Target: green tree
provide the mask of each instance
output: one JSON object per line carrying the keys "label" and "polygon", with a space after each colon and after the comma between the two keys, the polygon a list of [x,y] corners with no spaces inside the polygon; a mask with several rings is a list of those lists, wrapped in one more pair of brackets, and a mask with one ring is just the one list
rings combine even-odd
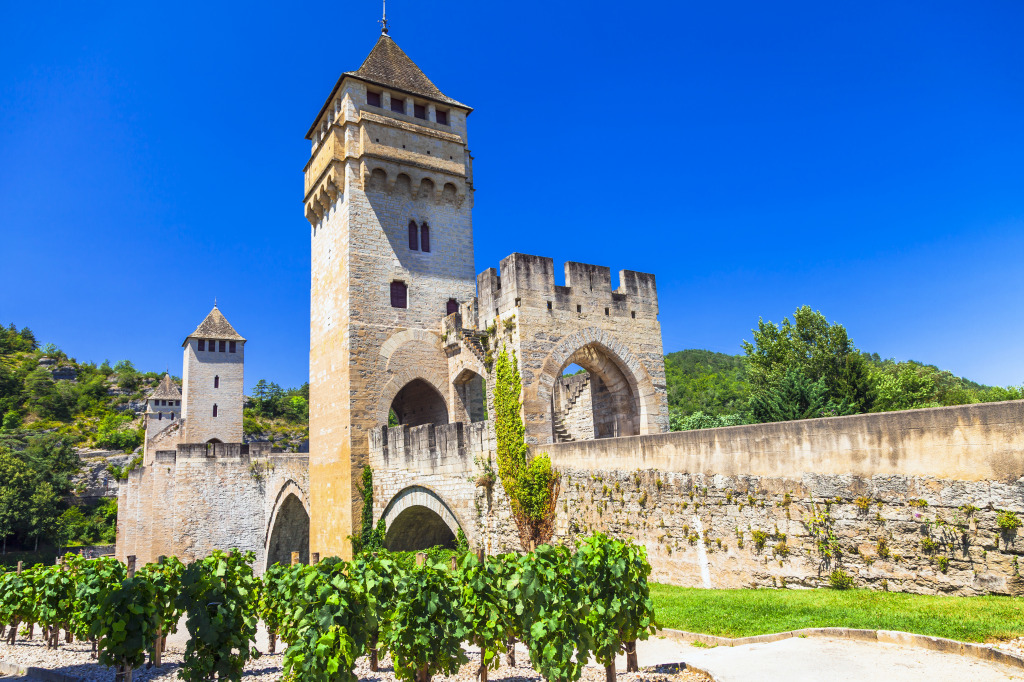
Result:
{"label": "green tree", "polygon": [[[793,323],[786,317],[781,326],[761,320],[754,332],[754,343],[743,341],[747,362],[747,373],[751,388],[751,408],[757,421],[763,421],[766,414],[795,413],[814,414],[812,397],[821,392],[821,413],[852,414],[867,411],[871,405],[871,384],[866,361],[848,337],[845,327],[837,323],[829,324],[823,314],[804,305],[795,311]],[[793,401],[793,390],[804,392],[803,399]],[[777,409],[769,406],[772,402],[780,403]]]}

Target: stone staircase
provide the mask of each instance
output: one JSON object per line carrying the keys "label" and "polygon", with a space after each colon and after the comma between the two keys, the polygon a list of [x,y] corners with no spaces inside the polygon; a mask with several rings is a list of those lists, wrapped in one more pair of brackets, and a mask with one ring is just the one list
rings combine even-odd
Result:
{"label": "stone staircase", "polygon": [[463,329],[461,335],[462,342],[477,358],[482,363],[486,365],[486,352],[480,340],[479,334]]}
{"label": "stone staircase", "polygon": [[574,442],[575,438],[569,433],[562,415],[572,409],[583,391],[589,388],[589,376],[587,379],[578,383],[567,391],[566,404],[566,408],[562,413],[556,412],[554,416],[554,432],[556,442]]}

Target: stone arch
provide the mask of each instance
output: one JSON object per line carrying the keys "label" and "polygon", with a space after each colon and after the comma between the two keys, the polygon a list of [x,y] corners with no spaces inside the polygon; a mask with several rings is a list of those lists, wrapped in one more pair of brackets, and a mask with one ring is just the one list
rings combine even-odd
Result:
{"label": "stone arch", "polygon": [[264,540],[265,554],[264,569],[276,563],[289,564],[291,560],[291,552],[298,551],[300,563],[309,563],[309,516],[308,505],[300,488],[294,481],[288,480],[282,486],[275,500],[274,509],[267,526]]}
{"label": "stone arch", "polygon": [[386,524],[385,546],[392,551],[406,551],[427,549],[438,544],[454,547],[455,539],[459,530],[463,525],[448,504],[435,491],[423,486],[415,485],[403,489],[392,498],[386,506],[382,515]]}
{"label": "stone arch", "polygon": [[[527,397],[531,403],[527,410],[527,418],[537,419],[538,423],[532,434],[541,443],[549,441],[552,426],[550,417],[554,385],[564,367],[570,364],[577,364],[599,378],[621,403],[626,393],[632,397],[634,426],[630,431],[640,435],[661,432],[656,391],[650,376],[640,361],[627,346],[605,330],[591,327],[572,333],[561,340],[545,359],[538,377],[534,395]],[[632,435],[621,432],[615,435]]]}
{"label": "stone arch", "polygon": [[442,201],[449,203],[456,203],[458,192],[456,185],[450,182],[444,184],[442,191]]}
{"label": "stone arch", "polygon": [[466,367],[459,372],[453,381],[454,394],[453,398],[460,416],[455,419],[472,423],[484,421],[487,413],[487,400],[483,375],[479,372]]}
{"label": "stone arch", "polygon": [[408,196],[412,196],[412,179],[407,173],[399,173],[396,178],[394,188],[394,192]]}
{"label": "stone arch", "polygon": [[428,177],[424,177],[420,182],[417,197],[430,200],[434,199],[435,188],[435,184],[433,180]]}
{"label": "stone arch", "polygon": [[387,186],[388,176],[386,170],[379,168],[373,168],[369,175],[369,179],[367,183],[367,189],[383,192],[387,190]]}
{"label": "stone arch", "polygon": [[444,406],[444,419],[437,423],[449,423],[451,414],[448,378],[448,363],[441,347],[440,337],[436,334],[421,330],[406,330],[393,335],[381,346],[380,355],[384,365],[384,381],[379,394],[374,416],[375,424],[386,424],[393,403],[401,391],[413,382],[422,381],[438,394]]}

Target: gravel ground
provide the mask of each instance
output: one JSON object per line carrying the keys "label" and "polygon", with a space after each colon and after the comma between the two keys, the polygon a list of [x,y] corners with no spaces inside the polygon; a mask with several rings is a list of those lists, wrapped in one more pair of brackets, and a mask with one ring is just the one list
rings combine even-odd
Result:
{"label": "gravel ground", "polygon": [[[101,666],[90,658],[90,644],[83,643],[62,644],[57,651],[47,650],[37,636],[33,641],[20,640],[12,646],[0,642],[0,661],[27,666],[33,666],[60,672],[83,680],[108,682],[114,679],[114,669]],[[672,667],[661,666],[652,671],[637,673],[618,673],[619,682],[708,682],[704,676],[688,671],[678,671]],[[178,668],[182,662],[183,648],[171,645],[164,654],[161,668],[138,669],[133,672],[133,682],[145,682],[149,680],[176,680]],[[248,682],[276,682],[281,679],[282,653],[271,656],[265,654],[258,659],[249,661],[245,668],[244,679]],[[488,682],[534,682],[542,679],[529,665],[529,658],[517,652],[517,667],[503,666],[496,671],[489,671]],[[362,658],[357,661],[356,672],[360,679],[369,682],[396,682],[389,658],[381,659],[379,672],[370,672],[368,659]],[[431,679],[436,681],[469,682],[475,679],[476,662],[472,661],[451,677],[436,675]],[[582,682],[605,682],[604,668],[589,666],[584,669]]]}

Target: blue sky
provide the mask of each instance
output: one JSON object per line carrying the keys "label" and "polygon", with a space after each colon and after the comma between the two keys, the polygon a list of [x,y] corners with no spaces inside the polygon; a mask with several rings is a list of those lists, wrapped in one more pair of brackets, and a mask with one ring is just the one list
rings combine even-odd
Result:
{"label": "blue sky", "polygon": [[[1024,384],[1024,40],[1024,5],[1018,1],[614,3],[430,3],[390,0],[391,35],[445,93],[476,108],[469,120],[477,192],[474,214],[478,271],[516,251],[657,273],[665,351],[695,347],[737,354],[760,316],[777,322],[805,303],[846,326],[858,347],[889,357],[926,361],[986,384]],[[310,149],[303,136],[341,71],[357,68],[378,37],[379,3],[73,3],[0,4],[0,322],[27,325],[80,360],[131,359],[142,369],[181,371],[180,344],[218,298],[222,311],[247,338],[247,386],[264,377],[287,386],[301,384],[308,374],[309,226],[302,215],[302,170]]]}

